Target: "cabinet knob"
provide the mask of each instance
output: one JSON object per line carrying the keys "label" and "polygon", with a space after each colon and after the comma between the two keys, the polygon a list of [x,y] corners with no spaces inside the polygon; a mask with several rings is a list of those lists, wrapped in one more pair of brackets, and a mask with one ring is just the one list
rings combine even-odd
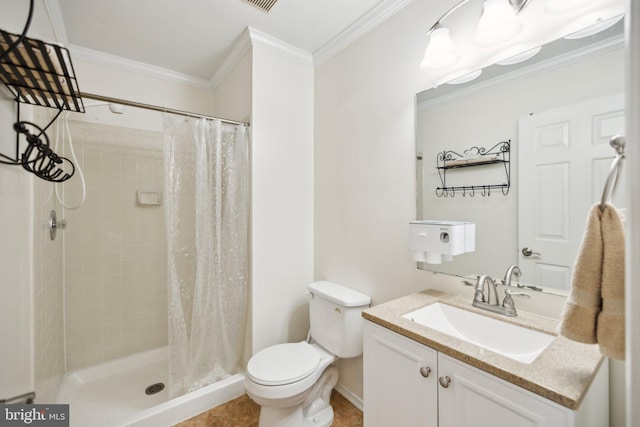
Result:
{"label": "cabinet knob", "polygon": [[428,378],[431,372],[431,368],[429,367],[421,367],[420,369],[420,373],[423,377]]}
{"label": "cabinet knob", "polygon": [[451,378],[448,376],[443,376],[445,377],[440,377],[439,380],[440,385],[444,388],[448,388],[451,382]]}

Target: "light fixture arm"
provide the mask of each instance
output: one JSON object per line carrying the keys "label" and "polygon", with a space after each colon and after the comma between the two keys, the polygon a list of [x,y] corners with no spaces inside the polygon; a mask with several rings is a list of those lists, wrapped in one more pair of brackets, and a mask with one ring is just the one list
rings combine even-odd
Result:
{"label": "light fixture arm", "polygon": [[[427,36],[430,36],[433,31],[443,25],[442,22],[448,18],[452,14],[457,10],[466,4],[474,0],[462,0],[444,13],[430,28],[427,32]],[[520,13],[526,6],[530,0],[509,0],[509,4],[514,10],[516,14]]]}
{"label": "light fixture arm", "polygon": [[509,0],[509,2],[512,7],[515,11],[516,14],[520,13],[527,5],[528,4],[530,0]]}

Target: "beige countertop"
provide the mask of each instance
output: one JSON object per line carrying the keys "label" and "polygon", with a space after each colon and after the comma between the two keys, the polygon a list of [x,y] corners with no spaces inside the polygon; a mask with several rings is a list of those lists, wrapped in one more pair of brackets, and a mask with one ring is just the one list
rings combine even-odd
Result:
{"label": "beige countertop", "polygon": [[578,408],[596,373],[603,360],[597,345],[580,344],[559,336],[530,364],[525,364],[424,326],[402,317],[402,315],[435,302],[440,302],[485,315],[496,319],[550,334],[556,335],[557,320],[547,318],[520,311],[517,317],[512,318],[472,307],[469,298],[433,290],[427,290],[371,307],[363,312],[364,318],[443,353],[496,376],[571,409]]}

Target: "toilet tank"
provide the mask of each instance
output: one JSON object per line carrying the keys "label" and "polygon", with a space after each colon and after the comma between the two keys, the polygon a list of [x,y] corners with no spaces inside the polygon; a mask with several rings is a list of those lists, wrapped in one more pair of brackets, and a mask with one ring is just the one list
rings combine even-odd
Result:
{"label": "toilet tank", "polygon": [[370,297],[347,287],[328,281],[318,281],[307,286],[311,296],[309,305],[310,313],[311,337],[326,350],[341,358],[359,357],[362,353],[363,337],[363,319],[361,315],[362,310],[368,307],[371,301]]}

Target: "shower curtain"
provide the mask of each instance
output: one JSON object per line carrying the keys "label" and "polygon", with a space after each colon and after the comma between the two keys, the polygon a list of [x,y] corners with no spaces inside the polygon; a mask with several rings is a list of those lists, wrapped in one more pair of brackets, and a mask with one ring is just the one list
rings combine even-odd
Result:
{"label": "shower curtain", "polygon": [[174,397],[215,382],[237,372],[244,342],[249,280],[248,251],[248,139],[246,127],[226,124],[216,120],[187,118],[164,114],[163,119],[165,146],[165,203],[168,256],[168,273],[170,396]]}

